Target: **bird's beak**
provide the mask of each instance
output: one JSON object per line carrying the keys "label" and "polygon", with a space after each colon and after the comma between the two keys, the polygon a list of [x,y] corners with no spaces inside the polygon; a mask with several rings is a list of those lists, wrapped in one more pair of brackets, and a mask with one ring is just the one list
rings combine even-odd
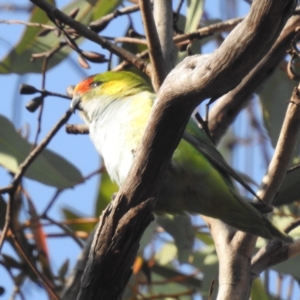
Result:
{"label": "bird's beak", "polygon": [[75,109],[79,109],[79,107],[78,107],[81,101],[81,96],[79,94],[75,94],[72,99],[71,102],[70,107],[73,113],[74,111],[75,113]]}

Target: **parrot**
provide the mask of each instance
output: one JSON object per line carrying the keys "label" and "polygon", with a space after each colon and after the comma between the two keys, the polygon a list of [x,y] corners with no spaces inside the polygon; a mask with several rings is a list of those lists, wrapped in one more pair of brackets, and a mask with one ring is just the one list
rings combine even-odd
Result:
{"label": "parrot", "polygon": [[[234,184],[234,180],[238,181],[254,194],[252,190],[241,178],[225,160],[205,132],[198,125],[195,120],[191,117],[187,125],[183,136],[175,150],[158,194],[154,212],[160,214],[182,214],[186,213],[203,215],[218,219],[239,230],[271,240],[276,239],[288,243],[292,242],[292,238],[280,230],[250,202],[240,196]],[[128,174],[135,157],[135,152],[141,142],[156,96],[150,84],[142,77],[132,72],[126,71],[107,71],[87,78],[75,86],[70,107],[72,111],[79,110],[81,118],[88,124],[90,137],[95,147],[103,158],[105,166],[110,177],[120,187],[125,180]]]}

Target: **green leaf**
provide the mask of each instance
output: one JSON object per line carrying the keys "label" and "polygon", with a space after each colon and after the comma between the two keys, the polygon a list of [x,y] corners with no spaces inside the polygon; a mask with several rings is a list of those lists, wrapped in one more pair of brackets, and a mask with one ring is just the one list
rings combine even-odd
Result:
{"label": "green leaf", "polygon": [[[121,6],[122,0],[97,0],[96,3],[95,8],[93,11],[93,16],[92,20],[96,20],[110,13],[116,9],[120,4]],[[92,2],[93,1],[89,0],[88,2]]]}
{"label": "green leaf", "polygon": [[165,265],[176,259],[177,253],[177,248],[174,244],[168,243],[167,243],[162,246],[162,247],[155,255],[155,259],[159,265]]}
{"label": "green leaf", "polygon": [[290,203],[295,201],[300,200],[300,191],[299,187],[300,181],[300,165],[297,165],[287,172],[287,174],[281,186],[277,197],[274,204],[275,206],[279,206],[281,205]]}
{"label": "green leaf", "polygon": [[270,300],[268,295],[267,294],[263,285],[260,280],[258,278],[254,280],[251,290],[251,300]]}
{"label": "green leaf", "polygon": [[58,272],[59,278],[64,279],[68,271],[69,267],[69,259],[66,259],[62,265],[61,266]]}
{"label": "green leaf", "polygon": [[[151,271],[165,278],[166,279],[168,279],[176,277],[183,277],[186,275],[185,274],[176,270],[175,270],[168,265],[169,266],[163,266],[156,264],[155,264],[151,267]],[[188,276],[182,280],[178,281],[178,284],[183,285],[190,288],[196,289],[200,289],[202,282],[202,280],[196,277],[197,276],[193,277]]]}
{"label": "green leaf", "polygon": [[196,237],[201,241],[207,245],[214,245],[214,243],[213,239],[210,234],[211,233],[201,232],[196,232]]}
{"label": "green leaf", "polygon": [[[208,247],[201,248],[201,250],[195,253],[194,252],[192,265],[203,272],[203,276],[201,288],[201,292],[203,299],[203,300],[208,299],[210,287],[211,287],[211,284],[214,279],[217,281],[218,275],[218,268],[219,268],[217,256],[215,252],[215,247],[213,246],[206,246]],[[215,284],[213,295],[214,300],[216,295],[218,288]]]}
{"label": "green leaf", "polygon": [[[53,32],[39,38],[38,33],[42,30],[37,27],[28,27],[25,30],[19,42],[0,63],[0,73],[5,74],[12,73],[23,74],[31,72],[36,73],[41,73],[42,70],[43,58],[37,59],[33,62],[30,61],[32,54],[37,53],[46,52],[58,46],[61,40],[61,37],[57,37]],[[112,11],[123,1],[119,0],[88,0],[79,0],[71,2],[61,10],[67,14],[76,8],[79,8],[80,10],[76,17],[76,20],[86,25],[97,18],[99,18]],[[68,56],[72,49],[66,45],[48,61],[48,69],[49,69],[55,66]],[[52,25],[54,24],[49,21],[47,15],[40,8],[35,7],[32,12],[30,22]],[[78,44],[84,40],[82,38],[75,41]],[[47,1],[51,3],[53,1]]]}
{"label": "green leaf", "polygon": [[[187,5],[187,13],[186,17],[181,15],[180,14],[178,23],[179,27],[181,27],[181,25],[185,19],[185,23],[184,32],[186,33],[190,33],[196,31],[200,22],[201,17],[203,13],[203,7],[204,1],[202,0],[188,0]],[[192,43],[192,45],[191,49],[192,53],[200,53],[201,45],[204,43],[200,40],[197,40]],[[178,53],[177,62],[178,63],[184,59],[187,55],[187,54],[186,50],[185,52],[180,52]]]}
{"label": "green leaf", "polygon": [[[76,231],[83,231],[88,233],[92,231],[95,227],[95,224],[89,222],[85,223],[80,222],[79,224],[69,224],[67,225],[71,230]],[[62,211],[66,220],[70,220],[85,219],[85,216],[84,216],[72,209],[68,208],[63,208]]]}
{"label": "green leaf", "polygon": [[144,232],[141,239],[139,243],[140,245],[139,249],[139,253],[143,253],[144,249],[151,241],[157,227],[158,227],[157,221],[156,217],[155,220],[151,222]]}
{"label": "green leaf", "polygon": [[118,188],[117,184],[111,181],[107,172],[103,172],[101,175],[100,182],[100,186],[98,195],[95,208],[95,216],[98,217],[110,202],[114,193],[118,192]]}
{"label": "green leaf", "polygon": [[2,256],[3,260],[4,258],[4,263],[6,267],[11,268],[13,268],[22,269],[23,267],[22,263],[18,261],[14,258],[11,256],[7,255],[3,253]]}
{"label": "green leaf", "polygon": [[158,223],[174,238],[175,244],[178,250],[178,260],[182,263],[188,262],[190,254],[192,253],[192,251],[195,235],[194,229],[191,223],[190,217],[186,215],[167,215],[163,217],[159,216],[157,219]]}
{"label": "green leaf", "polygon": [[[300,214],[300,207],[298,203],[297,202],[289,205],[284,205],[276,208],[272,214],[271,215],[271,219],[272,221],[278,228],[283,230],[283,229],[287,227],[293,222],[297,219]],[[296,239],[300,238],[300,226],[296,226],[289,234],[294,238],[292,239]]]}
{"label": "green leaf", "polygon": [[[25,177],[35,180],[47,185],[54,186],[61,189],[73,186],[75,184],[82,179],[82,175],[78,169],[65,159],[49,150],[45,149],[36,159],[31,165],[25,173]],[[0,165],[1,165],[8,170],[14,173],[18,171],[19,164],[23,162],[30,152],[32,145],[19,135],[10,121],[3,116],[0,116]]]}
{"label": "green leaf", "polygon": [[[282,70],[278,67],[274,72],[265,82],[262,87],[259,93],[259,97],[262,105],[264,123],[267,130],[273,146],[274,147],[276,146],[279,135],[286,112],[287,108],[287,103],[290,99],[294,88],[297,83],[289,79],[285,71]],[[299,143],[296,149],[299,149]]]}
{"label": "green leaf", "polygon": [[198,26],[200,22],[201,17],[203,13],[203,8],[204,0],[188,0],[187,5],[187,11],[185,28],[185,32],[188,33],[197,30]]}
{"label": "green leaf", "polygon": [[[174,299],[174,295],[178,294],[179,293],[187,292],[189,290],[184,286],[174,282],[171,282],[167,284],[159,284],[151,285],[151,291],[149,294],[154,296],[160,296],[159,299],[170,300]],[[153,275],[152,273],[152,278],[153,282],[161,282],[165,281],[165,277],[158,275],[154,273]],[[193,292],[191,295],[181,296],[180,296],[179,300],[191,300],[193,295]]]}
{"label": "green leaf", "polygon": [[298,256],[293,258],[292,258],[285,261],[272,267],[271,269],[276,271],[282,274],[287,274],[293,276],[295,279],[300,280],[300,271],[299,267],[300,263],[300,256]]}

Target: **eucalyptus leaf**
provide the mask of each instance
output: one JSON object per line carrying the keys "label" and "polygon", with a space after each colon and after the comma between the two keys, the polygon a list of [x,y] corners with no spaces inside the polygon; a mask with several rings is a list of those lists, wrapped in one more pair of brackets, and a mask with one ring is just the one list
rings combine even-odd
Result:
{"label": "eucalyptus leaf", "polygon": [[[151,271],[167,279],[178,277],[183,277],[186,275],[181,272],[172,268],[169,265],[163,266],[156,264],[154,264],[151,269]],[[192,288],[196,290],[199,290],[201,286],[202,282],[203,281],[196,276],[187,276],[187,277],[180,281],[178,281],[178,283],[187,287]]]}
{"label": "eucalyptus leaf", "polygon": [[59,269],[58,272],[58,274],[61,279],[65,279],[65,277],[69,269],[69,259],[66,259]]}
{"label": "eucalyptus leaf", "polygon": [[300,191],[299,187],[300,181],[300,165],[297,165],[288,171],[286,176],[281,186],[277,197],[276,197],[274,205],[277,206],[290,203],[295,201],[300,200]]}
{"label": "eucalyptus leaf", "polygon": [[[156,284],[151,286],[151,295],[157,295],[156,299],[159,295],[159,299],[170,300],[174,299],[174,296],[179,293],[188,292],[188,290],[186,287],[175,282],[171,282],[166,285],[167,284]],[[152,278],[153,282],[161,282],[165,281],[165,278],[161,276],[154,273],[153,275],[152,273]],[[193,298],[193,292],[192,294],[183,296],[184,295],[180,296],[180,300],[192,300]]]}
{"label": "eucalyptus leaf", "polygon": [[300,280],[300,267],[299,269],[300,261],[300,256],[296,256],[296,257],[289,259],[272,267],[271,269],[276,271],[282,274],[285,274],[293,276],[295,279]]}
{"label": "eucalyptus leaf", "polygon": [[[203,9],[204,1],[202,0],[201,1],[195,0],[188,0],[187,3],[187,12],[186,19],[184,15],[183,17],[179,16],[179,27],[185,18],[185,23],[184,32],[187,33],[195,32],[198,28],[202,14],[203,14]],[[202,44],[201,40],[197,40],[192,43],[192,45],[191,49],[192,53],[196,54],[200,53],[200,48]],[[179,52],[178,54],[177,61],[178,64],[181,61],[186,57],[187,53],[185,52]]]}
{"label": "eucalyptus leaf", "polygon": [[[85,223],[81,222],[77,224],[76,223],[67,225],[71,230],[76,231],[83,231],[89,233],[95,228],[95,224],[93,223],[87,222]],[[78,212],[73,209],[69,208],[63,208],[62,210],[65,220],[81,220],[87,218]]]}
{"label": "eucalyptus leaf", "polygon": [[201,17],[203,13],[203,10],[204,0],[188,0],[187,3],[187,13],[185,27],[185,32],[187,33],[195,31],[197,29],[200,22]]}
{"label": "eucalyptus leaf", "polygon": [[192,252],[193,245],[195,236],[195,234],[189,215],[166,215],[168,216],[161,217],[161,216],[157,217],[157,222],[174,238],[175,244],[178,250],[178,260],[182,263],[188,262],[189,257]]}
{"label": "eucalyptus leaf", "polygon": [[[265,126],[267,130],[273,146],[275,148],[287,109],[288,103],[291,97],[293,90],[297,83],[289,79],[285,71],[284,72],[279,66],[268,79],[264,83],[259,93],[259,98],[261,102],[263,114],[263,118]],[[299,141],[296,149],[299,149]]]}
{"label": "eucalyptus leaf", "polygon": [[101,174],[99,191],[95,207],[95,217],[98,217],[106,207],[111,201],[114,194],[118,191],[118,187],[116,183],[112,182],[109,176],[106,171]]}
{"label": "eucalyptus leaf", "polygon": [[262,283],[260,279],[258,278],[254,280],[251,290],[251,300],[270,300],[269,296],[268,296]]}
{"label": "eucalyptus leaf", "polygon": [[[79,181],[82,180],[82,176],[79,170],[64,158],[49,150],[44,149],[26,171],[24,176],[47,185],[53,186],[61,189],[71,187]],[[11,172],[16,173],[19,168],[18,166],[24,161],[32,149],[32,145],[23,138],[20,135],[16,130],[11,122],[3,116],[0,115],[0,164],[5,168]]]}
{"label": "eucalyptus leaf", "polygon": [[[201,294],[204,300],[208,299],[209,295],[209,291],[211,286],[212,281],[215,280],[217,281],[218,277],[218,268],[219,268],[217,256],[215,252],[215,247],[213,246],[202,247],[198,252],[194,253],[192,265],[203,272],[203,276],[201,288]],[[213,294],[213,300],[217,292],[218,288],[215,283],[215,286]]]}
{"label": "eucalyptus leaf", "polygon": [[170,243],[165,243],[161,248],[155,255],[155,259],[159,265],[165,265],[177,258],[177,249],[175,245]]}

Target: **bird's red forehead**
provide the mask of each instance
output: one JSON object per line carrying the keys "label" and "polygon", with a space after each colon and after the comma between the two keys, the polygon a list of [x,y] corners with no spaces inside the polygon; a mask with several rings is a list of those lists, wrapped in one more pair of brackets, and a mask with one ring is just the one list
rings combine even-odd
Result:
{"label": "bird's red forehead", "polygon": [[90,91],[90,86],[93,81],[93,79],[94,78],[90,77],[86,79],[81,82],[75,87],[74,92],[80,93],[81,94],[87,92],[89,89]]}

